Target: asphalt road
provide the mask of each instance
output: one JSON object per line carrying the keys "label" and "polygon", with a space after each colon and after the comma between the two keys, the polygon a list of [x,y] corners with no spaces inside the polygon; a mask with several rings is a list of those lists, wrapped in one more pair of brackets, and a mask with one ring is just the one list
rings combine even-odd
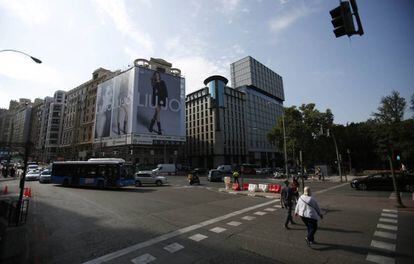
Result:
{"label": "asphalt road", "polygon": [[[380,256],[381,260],[393,260],[397,263],[412,263],[413,257],[411,242],[414,232],[412,225],[414,218],[413,212],[400,210],[391,217],[396,220],[397,231],[379,229],[377,224],[385,224],[382,214],[389,214],[382,209],[395,210],[395,200],[390,199],[390,192],[369,191],[365,192],[352,190],[349,185],[329,182],[309,182],[317,200],[327,213],[321,222],[315,238],[318,243],[309,248],[305,242],[306,228],[298,217],[290,230],[283,229],[285,210],[278,208],[279,200],[233,195],[216,191],[224,183],[208,183],[203,177],[201,186],[188,186],[185,177],[170,177],[168,186],[129,187],[117,190],[101,190],[86,188],[70,188],[52,184],[26,183],[33,189],[28,224],[28,248],[27,257],[31,263],[217,263],[367,263],[367,257]],[[377,230],[395,234],[395,239],[384,238],[373,236]],[[397,245],[395,252],[377,247],[387,245],[381,242]],[[413,202],[410,194],[404,194],[407,203]],[[263,182],[270,180],[262,179],[256,181]]]}

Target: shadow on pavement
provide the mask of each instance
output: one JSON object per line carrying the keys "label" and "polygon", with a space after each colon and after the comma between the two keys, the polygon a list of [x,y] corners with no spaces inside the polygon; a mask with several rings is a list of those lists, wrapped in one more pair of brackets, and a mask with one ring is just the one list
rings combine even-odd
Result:
{"label": "shadow on pavement", "polygon": [[[82,186],[69,186],[57,185],[53,185],[53,187],[60,188],[74,189],[89,190],[93,190],[105,192],[134,192],[141,193],[157,191],[154,189],[150,189],[145,187],[127,188],[107,188],[101,189],[96,187]],[[153,187],[151,186],[146,186],[149,187]]]}

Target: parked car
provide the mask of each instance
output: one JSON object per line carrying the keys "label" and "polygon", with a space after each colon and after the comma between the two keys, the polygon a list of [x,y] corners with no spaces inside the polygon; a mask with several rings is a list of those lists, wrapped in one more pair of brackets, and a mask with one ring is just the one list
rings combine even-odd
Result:
{"label": "parked car", "polygon": [[177,171],[175,164],[158,164],[156,169],[152,170],[153,172],[154,173],[158,175],[169,175],[173,174],[176,175]]}
{"label": "parked car", "polygon": [[222,171],[215,169],[213,169],[209,171],[207,176],[207,180],[211,182],[218,181],[222,182],[223,181],[223,177],[224,175],[220,172]]}
{"label": "parked car", "polygon": [[207,174],[207,169],[203,168],[195,168],[192,172],[193,174],[198,175],[198,176]]}
{"label": "parked car", "polygon": [[29,181],[32,180],[39,180],[40,174],[40,170],[30,170],[26,173],[25,178],[25,180]]}
{"label": "parked car", "polygon": [[140,171],[135,174],[135,185],[137,186],[141,186],[144,184],[154,184],[158,186],[160,186],[167,183],[167,177],[154,174],[152,171]]}
{"label": "parked car", "polygon": [[264,175],[269,174],[271,173],[271,169],[269,168],[259,168],[255,170],[256,174],[259,175]]}
{"label": "parked car", "polygon": [[[351,187],[360,190],[393,190],[393,180],[390,172],[382,172],[380,173],[376,173],[362,178],[356,179],[351,182]],[[410,174],[406,174],[396,173],[396,179],[398,188],[405,191],[414,192],[414,175]]]}
{"label": "parked car", "polygon": [[47,183],[51,182],[51,170],[46,169],[44,170],[40,173],[39,179],[39,183]]}
{"label": "parked car", "polygon": [[221,165],[217,167],[217,170],[224,174],[227,173],[227,174],[232,173],[232,166],[230,165]]}

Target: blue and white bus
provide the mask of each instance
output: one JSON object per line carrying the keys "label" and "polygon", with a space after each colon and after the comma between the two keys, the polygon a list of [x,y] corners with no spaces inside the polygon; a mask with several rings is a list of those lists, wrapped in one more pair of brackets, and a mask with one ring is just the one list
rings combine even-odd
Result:
{"label": "blue and white bus", "polygon": [[52,182],[56,184],[61,184],[65,186],[92,186],[101,188],[110,187],[121,187],[135,185],[134,172],[131,165],[126,165],[124,159],[115,159],[108,158],[104,159],[90,159],[87,161],[70,161],[54,162],[52,166]]}

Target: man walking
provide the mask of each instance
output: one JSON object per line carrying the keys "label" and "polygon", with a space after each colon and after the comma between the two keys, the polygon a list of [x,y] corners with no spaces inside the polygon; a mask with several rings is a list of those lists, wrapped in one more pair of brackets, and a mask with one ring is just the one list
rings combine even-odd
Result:
{"label": "man walking", "polygon": [[284,226],[287,229],[289,229],[288,225],[290,221],[291,224],[295,224],[292,218],[293,201],[294,197],[294,193],[293,189],[289,186],[289,181],[287,180],[286,179],[284,183],[285,185],[281,191],[281,206],[287,210],[286,220]]}

